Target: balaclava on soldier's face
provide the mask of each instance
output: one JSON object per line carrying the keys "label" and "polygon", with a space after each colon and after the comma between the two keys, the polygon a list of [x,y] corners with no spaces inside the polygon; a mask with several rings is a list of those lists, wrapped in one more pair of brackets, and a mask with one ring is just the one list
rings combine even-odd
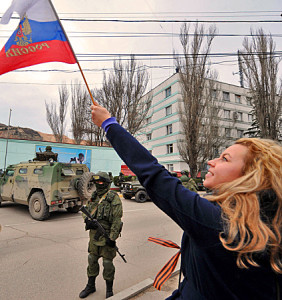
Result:
{"label": "balaclava on soldier's face", "polygon": [[101,197],[110,189],[110,185],[112,184],[105,182],[104,182],[101,184],[99,184],[98,182],[94,185],[96,185],[96,190],[99,197]]}

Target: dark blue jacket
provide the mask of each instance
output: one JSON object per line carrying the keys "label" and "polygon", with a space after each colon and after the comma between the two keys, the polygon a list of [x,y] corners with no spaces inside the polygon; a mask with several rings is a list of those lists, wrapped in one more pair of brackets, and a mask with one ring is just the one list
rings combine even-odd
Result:
{"label": "dark blue jacket", "polygon": [[181,244],[182,270],[184,277],[179,290],[175,291],[169,299],[197,300],[204,299],[219,300],[223,299],[230,300],[276,300],[276,277],[281,289],[282,281],[281,275],[277,275],[271,270],[268,257],[263,254],[259,260],[260,267],[249,267],[249,269],[239,269],[236,264],[236,253],[226,250],[222,245],[219,239],[219,234],[223,229],[220,207],[195,193],[186,189],[176,177],[171,176],[165,168],[134,138],[118,124],[113,124],[108,127],[107,137],[118,154],[130,169],[137,175],[140,182],[146,189],[153,202],[180,226],[184,232]]}

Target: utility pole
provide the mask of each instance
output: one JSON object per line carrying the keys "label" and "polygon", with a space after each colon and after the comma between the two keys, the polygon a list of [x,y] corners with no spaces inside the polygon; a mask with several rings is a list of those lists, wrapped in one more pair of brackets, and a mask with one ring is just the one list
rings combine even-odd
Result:
{"label": "utility pole", "polygon": [[8,143],[9,135],[10,125],[11,115],[12,109],[10,109],[9,116],[8,128],[7,132],[6,145],[5,161],[4,162],[4,172],[6,169],[6,161],[7,157]]}
{"label": "utility pole", "polygon": [[244,88],[243,75],[242,67],[242,63],[240,55],[240,51],[239,50],[237,51],[238,57],[238,63],[239,71],[240,81],[240,85],[243,89]]}

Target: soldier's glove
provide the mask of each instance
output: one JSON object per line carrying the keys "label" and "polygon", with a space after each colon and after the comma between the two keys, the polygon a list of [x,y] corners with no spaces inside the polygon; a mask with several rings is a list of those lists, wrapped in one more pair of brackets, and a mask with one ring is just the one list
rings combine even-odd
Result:
{"label": "soldier's glove", "polygon": [[116,242],[108,238],[107,240],[106,238],[106,245],[107,245],[112,248],[115,248],[116,244]]}
{"label": "soldier's glove", "polygon": [[84,223],[85,221],[85,230],[93,229],[97,229],[98,228],[98,224],[97,226],[96,222],[93,221],[88,219],[89,218],[85,218]]}

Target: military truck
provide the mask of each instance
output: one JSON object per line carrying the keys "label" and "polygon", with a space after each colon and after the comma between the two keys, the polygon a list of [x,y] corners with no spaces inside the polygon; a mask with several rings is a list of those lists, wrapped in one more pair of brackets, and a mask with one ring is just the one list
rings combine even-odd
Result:
{"label": "military truck", "polygon": [[121,182],[120,185],[120,191],[125,199],[130,199],[133,197],[135,197],[135,201],[141,203],[145,202],[150,199],[145,189],[140,183],[139,181],[135,180],[133,181]]}
{"label": "military truck", "polygon": [[61,208],[65,208],[68,212],[77,213],[80,207],[85,204],[95,190],[95,186],[93,178],[94,174],[90,172],[85,164],[74,164],[57,162],[57,153],[50,153],[45,154],[41,152],[37,154],[36,158],[27,162],[22,162],[17,164],[9,165],[4,172],[1,173],[0,180],[0,203],[6,201],[10,201],[22,204],[28,206],[31,217],[36,220],[44,220],[48,218],[51,212],[55,211]]}

